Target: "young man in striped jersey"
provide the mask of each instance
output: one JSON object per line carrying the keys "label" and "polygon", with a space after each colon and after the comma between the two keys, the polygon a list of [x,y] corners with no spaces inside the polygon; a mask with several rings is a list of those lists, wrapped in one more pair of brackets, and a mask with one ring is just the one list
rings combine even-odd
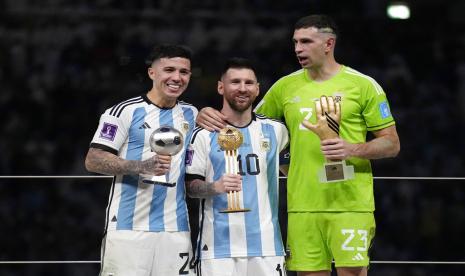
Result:
{"label": "young man in striped jersey", "polygon": [[[279,162],[279,155],[288,143],[288,132],[283,123],[252,113],[252,104],[259,93],[259,87],[253,67],[247,59],[233,58],[226,65],[218,82],[218,93],[223,96],[223,106],[221,113],[228,118],[227,125],[235,127],[243,134],[244,142],[239,148],[237,158],[239,174],[225,173],[225,161],[224,152],[217,143],[218,133],[196,128],[193,135],[188,153],[186,174],[188,194],[192,197],[201,198],[200,215],[200,230],[196,253],[200,261],[197,267],[199,275],[214,276],[258,276],[285,275],[284,262],[284,252],[278,220]],[[228,191],[239,191],[240,204],[251,211],[243,213],[220,213],[220,211],[227,208],[227,195]]]}
{"label": "young man in striped jersey", "polygon": [[[298,276],[330,276],[332,258],[334,259],[338,275],[367,275],[367,267],[369,263],[368,249],[375,232],[373,182],[370,160],[396,156],[401,148],[393,117],[390,112],[386,94],[375,80],[351,68],[338,63],[333,56],[337,37],[337,27],[330,17],[323,15],[312,15],[299,19],[295,26],[293,39],[296,56],[303,69],[282,78],[273,85],[255,111],[273,118],[284,118],[290,132],[291,140],[291,161],[287,185],[288,197],[288,247],[290,254],[287,264],[287,269],[298,271]],[[319,123],[318,110],[314,102],[322,96],[331,97],[341,105],[339,137],[320,141],[319,137],[315,133],[315,123]],[[324,166],[326,160],[343,160],[355,169],[354,178],[325,184],[318,178],[318,173]],[[220,129],[224,123],[219,120],[225,117],[211,109],[206,109],[198,115],[198,122],[202,127]],[[374,134],[374,139],[365,141],[368,130]]]}
{"label": "young man in striped jersey", "polygon": [[[90,171],[114,176],[107,211],[104,239],[102,245],[102,263],[100,276],[145,276],[190,275],[189,260],[192,256],[184,182],[185,169],[184,165],[186,142],[184,150],[173,156],[158,155],[151,151],[149,140],[150,134],[162,125],[169,125],[181,131],[185,140],[189,141],[194,129],[197,109],[191,105],[178,101],[178,97],[186,90],[191,76],[191,52],[185,47],[173,45],[162,45],[154,48],[149,61],[148,75],[153,83],[152,89],[146,94],[121,102],[108,109],[103,113],[86,158],[86,168]],[[164,175],[167,174],[170,183],[176,183],[176,187],[170,187],[142,183],[143,175]]]}

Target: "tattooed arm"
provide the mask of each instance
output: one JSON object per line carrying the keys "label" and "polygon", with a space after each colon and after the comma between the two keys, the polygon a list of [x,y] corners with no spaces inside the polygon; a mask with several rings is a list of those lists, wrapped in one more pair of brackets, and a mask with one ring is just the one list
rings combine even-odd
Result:
{"label": "tattooed arm", "polygon": [[112,153],[96,148],[90,148],[87,154],[85,162],[86,169],[89,171],[109,175],[117,175],[128,174],[132,175],[139,174],[162,175],[168,172],[170,167],[171,156],[157,155],[143,161],[135,160],[125,160]]}
{"label": "tattooed arm", "polygon": [[237,174],[225,174],[218,180],[214,182],[207,182],[203,180],[199,179],[194,179],[186,182],[186,186],[188,195],[193,198],[203,198],[213,196],[231,191],[241,191],[241,176]]}

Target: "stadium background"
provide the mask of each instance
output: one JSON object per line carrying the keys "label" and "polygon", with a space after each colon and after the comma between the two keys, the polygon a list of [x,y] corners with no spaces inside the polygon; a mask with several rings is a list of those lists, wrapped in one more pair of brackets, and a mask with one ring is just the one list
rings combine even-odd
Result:
{"label": "stadium background", "polygon": [[[82,164],[100,115],[106,108],[126,98],[144,93],[150,88],[144,60],[151,47],[159,43],[182,43],[194,49],[193,74],[190,86],[182,99],[199,107],[220,105],[216,91],[220,62],[231,56],[245,56],[256,60],[263,95],[272,83],[282,76],[299,69],[291,40],[294,22],[299,17],[313,13],[328,13],[335,18],[341,29],[336,55],[338,61],[373,77],[380,83],[388,95],[401,140],[402,149],[398,158],[372,162],[375,176],[464,176],[465,61],[465,2],[456,0],[444,2],[435,0],[410,1],[412,17],[404,22],[387,19],[385,12],[387,0],[334,1],[313,0],[265,1],[163,0],[159,1],[81,0],[72,1],[56,0],[2,0],[0,4],[0,175],[89,175]],[[110,183],[110,179],[0,179],[0,261],[77,260],[98,260],[105,210]],[[465,261],[465,190],[463,181],[441,180],[377,180],[375,184],[377,233],[372,254],[374,260]],[[98,264],[0,264],[0,275],[97,275]],[[463,275],[464,265],[410,265],[372,264],[370,275]]]}

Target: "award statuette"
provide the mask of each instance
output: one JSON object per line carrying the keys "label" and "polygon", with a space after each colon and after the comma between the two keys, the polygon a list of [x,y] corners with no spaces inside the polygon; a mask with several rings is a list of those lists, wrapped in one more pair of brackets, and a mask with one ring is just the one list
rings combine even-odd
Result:
{"label": "award statuette", "polygon": [[[174,128],[170,126],[161,126],[152,133],[149,139],[149,143],[152,150],[154,152],[161,155],[168,155],[172,156],[177,154],[183,147],[183,136],[181,132]],[[154,176],[147,178],[142,179],[142,182],[146,184],[152,184],[170,187],[176,186],[176,183],[169,183],[168,174],[164,175]]]}
{"label": "award statuette", "polygon": [[[305,121],[302,123],[309,129],[319,136],[320,140],[335,138],[339,138],[339,126],[341,115],[341,110],[339,102],[334,101],[333,97],[321,96],[322,97],[315,102],[316,108],[317,124],[313,125]],[[318,173],[319,180],[324,183],[342,181],[354,178],[354,170],[353,166],[347,166],[345,160],[327,160],[322,169]]]}
{"label": "award statuette", "polygon": [[[225,162],[225,173],[230,174],[236,174],[239,172],[238,163],[238,155],[237,150],[243,142],[243,136],[241,132],[235,128],[231,127],[227,127],[222,129],[219,133],[217,141],[220,147],[224,150]],[[227,193],[227,202],[228,206],[227,209],[220,211],[220,213],[247,212],[251,209],[242,208],[240,202],[241,192],[235,191],[231,191]]]}

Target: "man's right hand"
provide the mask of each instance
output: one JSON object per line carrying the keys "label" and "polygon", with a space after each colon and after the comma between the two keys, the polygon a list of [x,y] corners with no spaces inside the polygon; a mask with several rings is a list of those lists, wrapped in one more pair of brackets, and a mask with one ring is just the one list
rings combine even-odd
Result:
{"label": "man's right hand", "polygon": [[152,157],[142,161],[141,172],[139,173],[143,174],[159,176],[160,175],[164,175],[169,172],[170,168],[171,162],[172,157],[168,155],[157,155],[157,154]]}
{"label": "man's right hand", "polygon": [[219,194],[224,193],[226,193],[232,191],[240,191],[242,188],[242,177],[238,174],[224,174],[220,179],[214,182],[214,186],[215,192]]}
{"label": "man's right hand", "polygon": [[196,123],[203,128],[209,131],[219,131],[225,127],[226,125],[226,116],[221,113],[217,110],[210,107],[205,107],[200,110],[198,114],[196,119]]}

